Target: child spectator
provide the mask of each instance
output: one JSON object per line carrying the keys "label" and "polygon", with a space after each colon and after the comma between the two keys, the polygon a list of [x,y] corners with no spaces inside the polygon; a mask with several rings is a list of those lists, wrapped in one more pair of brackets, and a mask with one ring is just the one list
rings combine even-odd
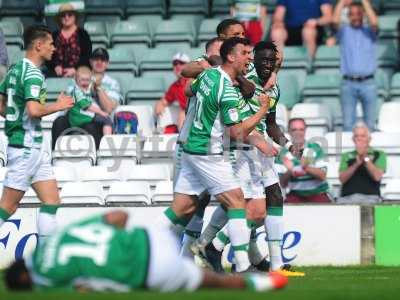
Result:
{"label": "child spectator", "polygon": [[75,103],[72,109],[68,113],[68,118],[72,127],[80,127],[93,121],[101,125],[103,129],[103,135],[108,135],[112,134],[112,121],[108,114],[102,110],[100,108],[97,104],[95,104],[91,96],[92,74],[91,70],[87,66],[82,66],[77,69],[75,80],[75,85],[71,93]]}

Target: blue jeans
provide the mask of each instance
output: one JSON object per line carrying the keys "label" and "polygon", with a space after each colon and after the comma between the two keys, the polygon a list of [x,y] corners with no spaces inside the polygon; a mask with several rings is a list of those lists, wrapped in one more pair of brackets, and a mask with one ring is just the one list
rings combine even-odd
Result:
{"label": "blue jeans", "polygon": [[362,105],[363,113],[363,119],[365,123],[372,132],[375,129],[377,104],[377,91],[374,79],[370,79],[360,82],[348,80],[343,79],[341,86],[341,102],[343,118],[343,131],[351,131],[356,122],[357,118],[356,111],[357,101],[360,100]]}

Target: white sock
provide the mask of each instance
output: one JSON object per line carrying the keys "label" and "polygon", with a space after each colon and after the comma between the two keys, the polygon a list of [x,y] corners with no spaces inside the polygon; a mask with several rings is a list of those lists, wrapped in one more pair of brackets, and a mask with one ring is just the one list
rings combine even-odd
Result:
{"label": "white sock", "polygon": [[250,264],[248,256],[248,247],[250,236],[250,230],[247,225],[246,217],[246,213],[245,209],[228,209],[228,216],[229,220],[227,225],[229,236],[234,252],[235,257],[236,269],[239,272],[245,271],[249,268]]}
{"label": "white sock", "polygon": [[56,229],[57,225],[56,219],[56,215],[43,212],[39,212],[37,224],[39,237],[47,237],[51,235]]}
{"label": "white sock", "polygon": [[270,257],[271,269],[273,271],[277,270],[283,266],[281,251],[282,242],[283,234],[283,216],[272,216],[270,215],[265,218],[265,227],[267,234],[267,239]]}
{"label": "white sock", "polygon": [[184,257],[186,257],[193,258],[193,254],[191,250],[190,251],[190,247],[195,240],[200,236],[203,225],[203,218],[195,214],[191,219],[190,221],[185,228],[185,231],[183,239],[182,244],[180,255]]}
{"label": "white sock", "polygon": [[249,251],[248,252],[250,261],[252,265],[257,265],[262,262],[263,258],[264,260],[264,256],[261,252],[257,244],[256,230],[254,228],[251,232],[249,247]]}
{"label": "white sock", "polygon": [[218,251],[222,252],[227,244],[230,242],[229,237],[227,225],[225,225],[217,234],[213,241],[212,242],[214,246]]}
{"label": "white sock", "polygon": [[158,220],[158,225],[165,229],[166,228],[172,231],[180,239],[186,225],[187,225],[187,221],[183,218],[180,218],[176,216],[176,215],[171,208],[167,208]]}
{"label": "white sock", "polygon": [[209,223],[204,230],[199,239],[200,243],[205,246],[212,242],[218,232],[225,226],[228,221],[228,218],[225,210],[220,206],[218,206],[214,211],[211,218]]}

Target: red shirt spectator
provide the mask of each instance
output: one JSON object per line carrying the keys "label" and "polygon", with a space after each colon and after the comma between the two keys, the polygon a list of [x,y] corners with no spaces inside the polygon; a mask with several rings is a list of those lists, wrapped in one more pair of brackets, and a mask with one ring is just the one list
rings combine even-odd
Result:
{"label": "red shirt spectator", "polygon": [[185,112],[187,103],[187,99],[184,93],[186,86],[190,80],[186,78],[182,77],[181,73],[186,63],[190,62],[189,58],[186,54],[182,53],[176,53],[172,59],[173,71],[177,78],[177,79],[169,88],[165,95],[156,103],[155,108],[155,115],[160,119],[166,108],[166,107],[170,105],[176,101],[178,101],[179,105],[179,111],[177,120],[175,124],[168,124],[171,125],[166,127],[165,133],[175,133],[182,126],[185,116]]}

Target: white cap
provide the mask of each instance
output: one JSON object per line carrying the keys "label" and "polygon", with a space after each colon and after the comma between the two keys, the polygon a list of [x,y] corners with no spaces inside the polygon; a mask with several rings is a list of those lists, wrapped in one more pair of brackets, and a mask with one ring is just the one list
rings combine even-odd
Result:
{"label": "white cap", "polygon": [[189,63],[190,61],[190,59],[188,55],[184,53],[180,52],[176,53],[173,57],[172,61],[174,62],[175,61],[179,61],[185,63]]}

